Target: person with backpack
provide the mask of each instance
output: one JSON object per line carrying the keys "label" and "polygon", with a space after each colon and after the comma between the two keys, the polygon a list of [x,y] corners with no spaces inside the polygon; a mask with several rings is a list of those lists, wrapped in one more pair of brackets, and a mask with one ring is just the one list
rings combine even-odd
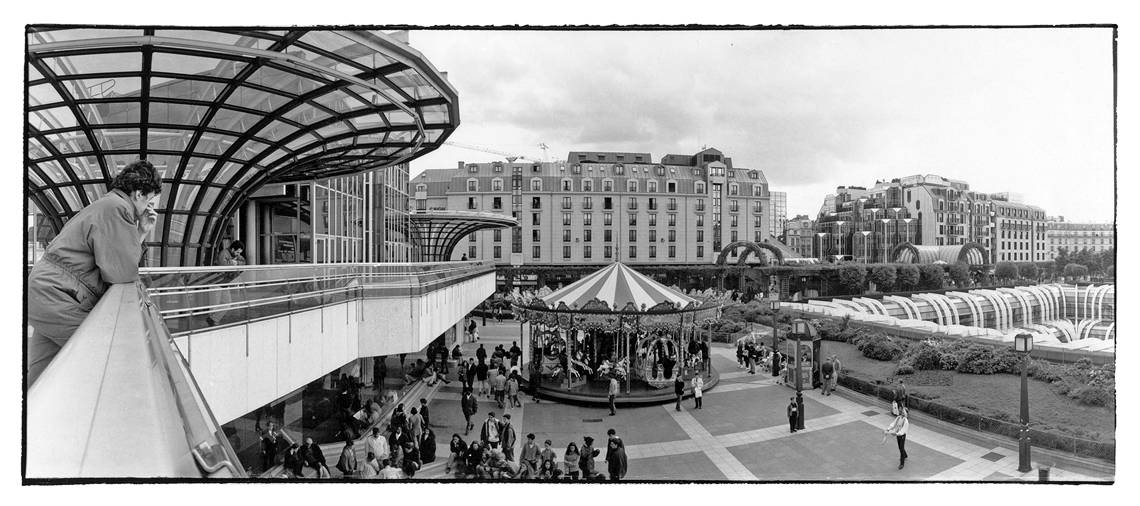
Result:
{"label": "person with backpack", "polygon": [[488,416],[482,425],[480,438],[485,448],[493,449],[498,447],[500,440],[500,429],[499,422],[495,417],[495,412],[488,412]]}

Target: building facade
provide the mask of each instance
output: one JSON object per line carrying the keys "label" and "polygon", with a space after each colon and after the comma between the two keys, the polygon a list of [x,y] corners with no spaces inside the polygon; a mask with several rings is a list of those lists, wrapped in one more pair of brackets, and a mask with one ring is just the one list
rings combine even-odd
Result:
{"label": "building facade", "polygon": [[787,193],[780,191],[771,191],[770,196],[772,212],[770,236],[777,238],[782,238],[785,234],[788,222],[787,213]]}
{"label": "building facade", "polygon": [[[863,187],[838,187],[836,195],[828,195],[816,224],[816,256],[841,255],[872,261],[890,261],[887,254],[894,245],[907,242],[917,245],[942,246],[977,244],[986,250],[986,264],[1004,261],[1025,262],[1048,260],[1045,245],[1045,212],[1042,208],[1021,203],[1009,193],[985,193],[971,190],[968,183],[935,175],[915,175],[878,182],[870,190]],[[886,235],[882,235],[883,226],[887,227]]]}
{"label": "building facade", "polygon": [[1065,222],[1063,217],[1050,218],[1046,225],[1046,239],[1047,259],[1052,260],[1056,258],[1062,248],[1070,253],[1079,252],[1085,248],[1094,253],[1099,253],[1115,247],[1115,226],[1110,223],[1085,223]]}
{"label": "building facade", "polygon": [[513,230],[491,230],[472,233],[455,253],[456,258],[487,259],[503,264],[553,265],[566,264],[604,264],[619,260],[631,264],[698,264],[714,262],[722,248],[736,241],[770,241],[772,207],[769,186],[761,170],[738,167],[717,149],[707,149],[692,155],[666,155],[656,163],[649,152],[570,152],[566,162],[538,163],[461,163],[454,169],[426,170],[411,181],[412,209],[480,210],[511,215],[521,224]]}
{"label": "building facade", "polygon": [[798,215],[787,222],[784,243],[796,252],[798,257],[803,258],[810,258],[814,257],[812,247],[814,235],[814,221],[806,215]]}

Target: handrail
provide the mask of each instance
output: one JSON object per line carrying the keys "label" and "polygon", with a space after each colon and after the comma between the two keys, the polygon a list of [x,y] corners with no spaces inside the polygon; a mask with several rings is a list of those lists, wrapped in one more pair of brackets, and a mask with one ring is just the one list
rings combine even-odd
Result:
{"label": "handrail", "polygon": [[90,314],[27,393],[27,479],[74,478],[209,478],[246,477],[237,457],[223,433],[153,303],[149,301],[141,284],[112,284]]}

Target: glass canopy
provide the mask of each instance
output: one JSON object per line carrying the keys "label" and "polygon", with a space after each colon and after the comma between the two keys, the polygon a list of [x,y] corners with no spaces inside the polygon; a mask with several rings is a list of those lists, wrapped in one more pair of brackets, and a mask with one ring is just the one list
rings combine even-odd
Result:
{"label": "glass canopy", "polygon": [[158,167],[165,183],[159,210],[161,218],[149,245],[150,265],[195,265],[207,263],[228,222],[250,195],[265,183],[343,175],[404,163],[439,147],[459,124],[457,92],[423,55],[408,45],[406,32],[306,30],[225,30],[31,27],[27,33],[26,120],[26,194],[56,231],[70,217],[105,193],[117,169],[141,157]]}

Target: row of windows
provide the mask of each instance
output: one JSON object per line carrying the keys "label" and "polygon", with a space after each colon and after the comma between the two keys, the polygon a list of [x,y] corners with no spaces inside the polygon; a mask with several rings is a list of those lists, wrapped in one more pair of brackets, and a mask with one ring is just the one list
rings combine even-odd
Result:
{"label": "row of windows", "polygon": [[[586,196],[580,201],[582,210],[589,210],[594,208],[592,197]],[[503,210],[503,197],[492,197],[491,210]],[[479,199],[475,197],[467,197],[467,209],[474,210],[479,209]],[[739,201],[735,199],[729,199],[728,212],[740,212],[741,208]],[[614,201],[612,197],[603,197],[602,202],[602,209],[607,210],[614,209]],[[542,197],[531,197],[530,209],[542,209]],[[627,202],[627,209],[636,210],[640,208],[640,203],[637,198],[631,197]],[[650,211],[658,210],[659,206],[656,198],[648,198],[646,209]],[[573,209],[573,201],[571,197],[563,197],[561,204],[561,209]],[[670,198],[667,203],[665,209],[671,211],[679,210],[676,198]],[[694,207],[695,212],[702,212],[706,210],[704,199],[696,199]],[[759,216],[763,211],[763,206],[761,202],[754,202],[751,211]],[[520,207],[522,197],[518,195],[512,195],[512,204]],[[426,199],[418,199],[417,208],[426,209]],[[714,201],[713,212],[719,214],[721,210],[718,204]]]}
{"label": "row of windows", "polygon": [[[676,230],[667,230],[662,238],[666,242],[673,243],[677,242]],[[582,234],[582,242],[593,242],[593,229],[583,229]],[[613,229],[604,229],[602,242],[613,242]],[[562,235],[562,242],[569,242],[573,240],[573,230],[564,229]],[[532,242],[541,242],[541,229],[531,229]],[[657,230],[649,230],[647,242],[652,243],[658,242]],[[702,243],[705,239],[705,230],[696,230],[695,242]],[[493,232],[493,242],[502,242],[502,230],[496,228]],[[637,230],[628,230],[628,242],[638,242]],[[760,242],[764,239],[762,230],[754,230],[754,241]],[[738,231],[732,230],[730,234],[731,242],[736,242],[738,238]],[[477,242],[476,234],[468,234],[469,243]]]}
{"label": "row of windows", "polygon": [[[593,179],[581,179],[578,191],[585,192],[594,192]],[[504,192],[504,181],[500,178],[491,179],[491,192]],[[466,192],[479,192],[479,179],[472,178],[467,180]],[[626,191],[633,193],[640,192],[640,182],[636,180],[627,180],[626,185]],[[609,178],[602,180],[601,192],[614,192],[614,181]],[[530,182],[530,191],[543,191],[542,178],[532,178]],[[574,188],[573,179],[561,179],[561,191],[573,192]],[[694,194],[707,194],[707,184],[698,180],[694,185]],[[658,181],[647,181],[645,187],[646,193],[659,193]],[[665,183],[665,193],[678,193],[678,185],[676,181],[670,180]],[[728,186],[728,195],[742,195],[740,185],[731,182]],[[751,185],[751,196],[763,196],[763,185]],[[427,192],[427,184],[418,184],[416,190],[418,192]]]}
{"label": "row of windows", "polygon": [[[583,259],[593,259],[593,246],[584,244],[581,251]],[[602,257],[606,259],[613,258],[614,246],[607,245],[602,247]],[[573,246],[565,245],[562,248],[562,259],[572,259]],[[658,258],[658,249],[656,245],[651,245],[647,247],[648,259]],[[492,259],[502,259],[502,247],[497,245],[492,247]],[[628,259],[638,259],[638,247],[631,245],[628,249]],[[669,245],[666,249],[667,258],[676,258],[677,251],[675,245]],[[477,246],[470,245],[467,254],[468,259],[477,259]],[[532,258],[537,259],[541,258],[541,246],[532,246]],[[704,246],[699,244],[696,248],[696,255],[699,259],[704,257]]]}

